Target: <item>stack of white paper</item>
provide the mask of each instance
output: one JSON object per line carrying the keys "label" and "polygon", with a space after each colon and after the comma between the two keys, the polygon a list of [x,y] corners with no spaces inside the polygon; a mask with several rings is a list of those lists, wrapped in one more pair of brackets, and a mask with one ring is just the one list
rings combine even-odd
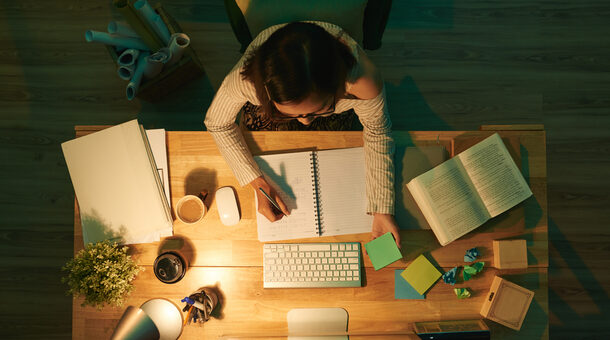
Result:
{"label": "stack of white paper", "polygon": [[[108,239],[123,244],[154,242],[172,234],[172,220],[168,197],[169,193],[167,176],[163,182],[167,185],[165,190],[157,169],[164,169],[167,174],[167,158],[159,156],[162,164],[157,165],[145,132],[138,124],[136,120],[132,121],[63,143],[62,148],[79,205],[84,243],[93,243]],[[159,132],[153,132],[153,138],[158,149]],[[164,132],[162,139],[164,144]]]}

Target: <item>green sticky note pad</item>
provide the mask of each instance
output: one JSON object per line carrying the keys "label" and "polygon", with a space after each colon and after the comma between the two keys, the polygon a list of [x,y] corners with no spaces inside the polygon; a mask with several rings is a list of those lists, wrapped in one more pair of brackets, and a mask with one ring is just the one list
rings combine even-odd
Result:
{"label": "green sticky note pad", "polygon": [[402,277],[420,294],[424,294],[441,276],[441,274],[424,255],[420,255],[401,273]]}
{"label": "green sticky note pad", "polygon": [[402,258],[402,255],[396,244],[392,234],[389,232],[365,244],[366,250],[375,270],[378,270]]}

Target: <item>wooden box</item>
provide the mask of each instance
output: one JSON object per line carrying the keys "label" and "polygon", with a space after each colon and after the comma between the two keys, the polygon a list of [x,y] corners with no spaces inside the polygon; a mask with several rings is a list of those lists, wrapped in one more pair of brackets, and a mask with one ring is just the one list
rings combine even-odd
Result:
{"label": "wooden box", "polygon": [[524,320],[534,295],[534,292],[496,276],[493,281],[488,295],[482,306],[480,313],[485,318],[499,323],[515,330],[519,330]]}
{"label": "wooden box", "polygon": [[493,240],[494,267],[501,269],[508,269],[527,268],[528,266],[526,240]]}
{"label": "wooden box", "polygon": [[[190,81],[200,77],[204,74],[203,66],[192,47],[188,46],[185,51],[183,57],[176,63],[168,67],[164,67],[162,72],[152,79],[143,79],[135,97],[152,102],[157,100],[172,92]],[[163,8],[160,4],[154,6],[155,10],[161,17],[167,26],[170,34],[179,33],[184,33],[179,25]],[[106,46],[115,64],[117,64],[118,56],[114,46]]]}

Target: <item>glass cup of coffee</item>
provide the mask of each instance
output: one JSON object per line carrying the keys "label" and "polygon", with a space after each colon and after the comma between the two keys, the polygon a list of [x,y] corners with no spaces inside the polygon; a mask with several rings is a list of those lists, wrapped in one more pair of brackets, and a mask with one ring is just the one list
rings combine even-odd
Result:
{"label": "glass cup of coffee", "polygon": [[160,254],[156,259],[153,266],[154,274],[161,282],[171,284],[180,281],[184,276],[186,272],[188,266],[184,258],[179,254],[175,252],[171,251]]}
{"label": "glass cup of coffee", "polygon": [[180,199],[176,205],[176,217],[182,222],[186,224],[193,224],[199,222],[204,216],[207,211],[207,208],[200,197],[193,195],[186,195]]}

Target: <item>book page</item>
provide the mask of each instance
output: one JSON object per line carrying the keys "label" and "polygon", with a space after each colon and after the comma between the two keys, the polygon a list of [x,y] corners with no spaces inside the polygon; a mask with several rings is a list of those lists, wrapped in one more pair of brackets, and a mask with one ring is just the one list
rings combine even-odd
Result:
{"label": "book page", "polygon": [[513,160],[499,135],[496,133],[461,153],[457,156],[461,161],[486,207],[490,215],[494,217],[507,210],[532,195],[532,193],[523,176]]}
{"label": "book page", "polygon": [[322,236],[327,236],[371,232],[373,216],[366,214],[367,199],[365,189],[365,166],[364,151],[363,147],[353,148],[317,151],[317,167],[320,213],[323,231]]}
{"label": "book page", "polygon": [[[490,218],[486,208],[477,193],[465,170],[458,159],[454,157],[450,159],[433,169],[419,176],[413,180],[413,184],[417,186],[421,194],[413,193],[416,201],[424,213],[433,214],[438,222],[438,227],[431,221],[431,226],[437,236],[441,245],[445,245],[481,225]],[[424,211],[426,203],[430,208],[428,212]],[[422,198],[425,202],[419,203]]]}
{"label": "book page", "polygon": [[[311,160],[311,152],[304,152],[255,156],[254,159],[263,173],[268,182],[278,191],[280,196],[290,211],[290,215],[282,217],[279,221],[271,222],[264,216],[257,212],[257,221],[259,241],[264,242],[270,241],[312,237],[317,236],[317,228],[314,201],[314,187]],[[258,201],[256,205],[258,212]]]}

